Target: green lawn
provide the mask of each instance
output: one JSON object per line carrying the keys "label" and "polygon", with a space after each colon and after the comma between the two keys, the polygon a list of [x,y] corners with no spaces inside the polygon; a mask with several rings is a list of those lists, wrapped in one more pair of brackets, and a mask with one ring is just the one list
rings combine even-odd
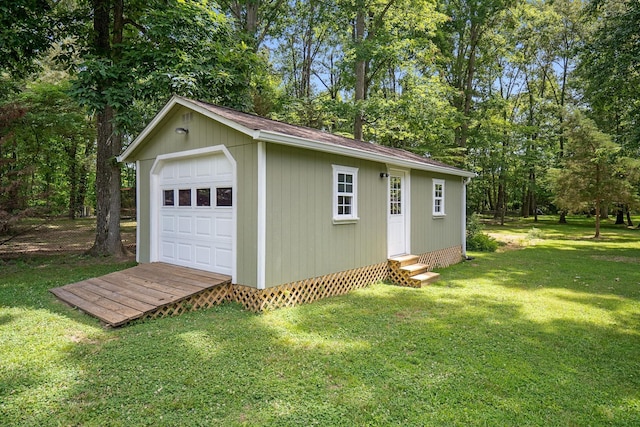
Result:
{"label": "green lawn", "polygon": [[554,219],[545,218],[538,224],[523,220],[486,230],[525,248],[489,254],[473,254],[475,259],[440,271],[443,279],[428,288],[410,289],[378,284],[345,296],[255,316],[231,304],[178,317],[145,322],[114,330],[103,330],[96,321],[57,302],[47,289],[128,266],[70,256],[0,261],[0,424],[32,426],[63,425],[103,426],[176,425],[268,425],[421,426],[426,425],[555,426],[640,425],[640,231],[604,225],[600,242],[591,239],[593,221],[571,218],[573,225],[557,226]]}

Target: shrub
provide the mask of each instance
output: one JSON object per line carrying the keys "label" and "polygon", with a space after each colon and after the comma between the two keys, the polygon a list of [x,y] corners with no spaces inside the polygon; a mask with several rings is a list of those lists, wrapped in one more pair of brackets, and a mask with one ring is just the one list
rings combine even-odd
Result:
{"label": "shrub", "polygon": [[466,246],[467,250],[483,252],[495,252],[498,247],[498,242],[493,238],[483,233],[483,226],[480,222],[477,214],[473,213],[467,220],[466,241]]}
{"label": "shrub", "polygon": [[533,227],[528,231],[527,235],[527,239],[531,240],[536,239],[543,239],[544,237],[543,231],[537,228]]}

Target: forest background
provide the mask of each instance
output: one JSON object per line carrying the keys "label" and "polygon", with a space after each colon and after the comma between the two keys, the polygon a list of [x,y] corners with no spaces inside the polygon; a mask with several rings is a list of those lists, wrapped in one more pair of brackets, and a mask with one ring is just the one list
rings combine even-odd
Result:
{"label": "forest background", "polygon": [[640,185],[640,97],[640,1],[636,0],[305,0],[14,0],[0,4],[0,232],[10,234],[15,223],[26,216],[83,215],[89,207],[96,209],[97,228],[93,254],[119,254],[125,251],[119,232],[121,206],[129,203],[120,188],[136,187],[133,166],[117,164],[114,160],[173,93],[371,142],[405,149],[478,173],[468,188],[468,210],[491,214],[502,223],[508,213],[526,217],[544,213],[557,213],[561,222],[568,212],[583,212],[599,218],[615,214],[619,223],[633,226],[629,212],[637,210]]}

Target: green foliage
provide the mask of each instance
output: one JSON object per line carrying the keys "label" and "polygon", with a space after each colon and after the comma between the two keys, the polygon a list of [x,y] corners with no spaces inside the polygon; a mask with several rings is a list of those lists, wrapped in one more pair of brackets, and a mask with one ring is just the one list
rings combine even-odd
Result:
{"label": "green foliage", "polygon": [[468,251],[489,252],[495,252],[499,245],[495,239],[483,232],[484,227],[480,221],[480,216],[474,213],[467,218],[466,239],[466,247]]}
{"label": "green foliage", "polygon": [[637,198],[635,185],[621,172],[626,171],[637,177],[637,171],[634,171],[634,163],[622,156],[621,147],[612,141],[609,135],[600,132],[593,121],[584,117],[576,112],[569,119],[566,126],[567,146],[567,152],[562,161],[562,168],[553,171],[551,178],[555,195],[555,201],[558,206],[571,212],[589,211],[593,209],[597,211],[606,206],[616,204],[634,204]]}
{"label": "green foliage", "polygon": [[580,64],[578,71],[586,98],[592,108],[593,118],[601,129],[613,136],[615,141],[623,146],[628,155],[636,157],[640,154],[640,132],[637,123],[640,118],[640,105],[635,88],[640,85],[640,46],[637,42],[637,29],[640,25],[640,3],[636,1],[597,1],[592,3],[589,12],[590,34],[586,40],[584,48],[580,50]]}
{"label": "green foliage", "polygon": [[[130,266],[105,263],[74,256],[39,257],[0,262],[0,416],[5,426],[110,425],[442,425],[498,425],[502,426],[599,425],[631,426],[640,424],[640,411],[635,397],[640,389],[639,367],[640,297],[637,274],[640,246],[636,231],[611,228],[606,241],[587,239],[591,223],[559,227],[555,218],[543,218],[537,226],[550,238],[521,250],[478,255],[475,260],[441,270],[441,281],[425,289],[408,289],[381,284],[311,304],[255,315],[230,304],[173,317],[139,323],[120,329],[104,329],[93,319],[57,302],[47,289]],[[524,220],[511,227],[495,227],[490,231],[525,237],[533,222]]]}
{"label": "green foliage", "polygon": [[5,173],[0,172],[0,177],[10,178],[9,170],[19,174],[20,179],[16,180],[12,190],[2,193],[10,196],[12,200],[0,200],[0,206],[8,207],[13,206],[11,210],[38,209],[40,215],[57,215],[75,211],[86,204],[92,192],[89,182],[93,164],[94,141],[95,135],[93,126],[82,108],[77,105],[68,93],[70,85],[67,79],[53,83],[42,81],[35,81],[29,85],[18,95],[13,96],[10,104],[5,104],[4,109],[13,105],[22,109],[25,113],[6,127],[11,136],[10,141],[3,146],[1,158],[5,167]]}
{"label": "green foliage", "polygon": [[74,82],[72,94],[79,102],[93,111],[100,110],[107,104],[116,110],[119,131],[135,133],[141,129],[172,94],[176,94],[245,110],[251,109],[250,89],[247,85],[251,71],[257,64],[259,59],[242,39],[235,37],[225,17],[205,2],[172,0],[168,2],[159,2],[149,9],[140,5],[140,9],[127,10],[128,14],[137,16],[136,26],[126,26],[122,44],[115,46],[113,56],[86,55]]}
{"label": "green foliage", "polygon": [[15,77],[24,77],[34,70],[34,60],[45,53],[54,39],[54,31],[56,27],[56,18],[50,2],[46,0],[11,0],[0,3],[0,46],[0,74],[5,71]]}

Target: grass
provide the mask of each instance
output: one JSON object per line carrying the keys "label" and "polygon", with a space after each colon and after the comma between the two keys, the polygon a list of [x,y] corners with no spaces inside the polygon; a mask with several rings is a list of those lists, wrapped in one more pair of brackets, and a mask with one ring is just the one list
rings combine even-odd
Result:
{"label": "grass", "polygon": [[137,323],[121,329],[105,330],[93,319],[67,308],[48,293],[47,289],[127,266],[75,256],[34,257],[0,262],[0,425],[77,425],[92,426],[173,425],[359,425],[446,426],[461,425],[535,426],[640,425],[640,231],[605,225],[601,241],[592,240],[592,222],[571,218],[571,226],[559,226],[549,217],[537,223],[516,220],[505,227],[489,226],[486,231],[524,248],[489,254],[474,254],[475,260],[441,270],[442,280],[425,289],[407,289],[381,284],[309,305],[254,315],[230,304],[177,317]]}

